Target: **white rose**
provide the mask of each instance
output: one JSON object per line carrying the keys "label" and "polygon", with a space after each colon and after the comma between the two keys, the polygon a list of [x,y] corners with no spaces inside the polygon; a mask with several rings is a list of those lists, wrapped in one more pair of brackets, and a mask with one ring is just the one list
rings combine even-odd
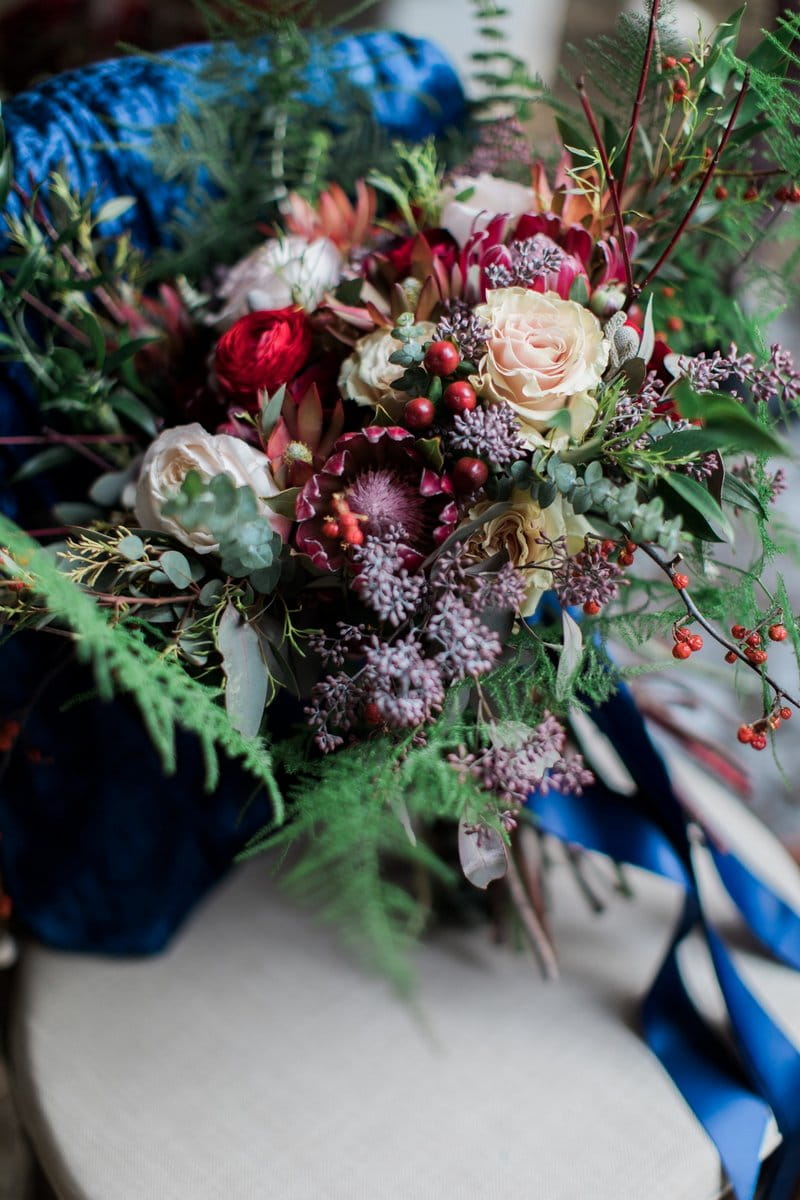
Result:
{"label": "white rose", "polygon": [[[236,486],[249,485],[260,500],[274,496],[279,492],[265,455],[239,438],[223,434],[210,434],[198,423],[166,429],[149,447],[144,457],[136,490],[134,509],[136,517],[142,528],[160,531],[168,534],[201,555],[218,551],[219,545],[207,531],[188,532],[175,519],[162,515],[163,504],[179,491],[187,474],[194,469],[206,481],[221,473],[227,474]],[[258,505],[273,529],[285,539],[288,534],[289,521],[274,514],[264,503]]]}
{"label": "white rose", "polygon": [[321,237],[309,243],[304,237],[294,235],[270,240],[250,253],[230,270],[217,294],[227,302],[214,321],[227,327],[249,311],[276,310],[295,304],[309,311],[316,308],[326,292],[339,281],[343,261],[341,253],[330,239]]}
{"label": "white rose", "polygon": [[[380,328],[357,341],[351,354],[341,366],[338,382],[339,387],[345,396],[364,406],[384,407],[392,418],[398,418],[408,398],[406,393],[395,390],[392,385],[404,374],[405,368],[389,361],[391,355],[402,348],[402,343],[393,337],[390,330]],[[422,343],[431,339],[436,328],[433,322],[419,322],[420,332],[417,340]]]}
{"label": "white rose", "polygon": [[[509,507],[505,512],[481,526],[468,541],[469,553],[479,560],[489,559],[501,551],[506,552],[512,565],[522,569],[529,589],[519,615],[525,617],[533,614],[545,592],[552,588],[552,573],[545,565],[552,557],[551,543],[563,536],[566,540],[566,552],[572,556],[583,548],[585,536],[591,528],[585,518],[574,513],[568,502],[558,494],[551,505],[543,509],[532,498],[529,491],[517,489],[512,494]],[[481,501],[469,511],[469,519],[475,519],[492,506],[492,501]]]}
{"label": "white rose", "polygon": [[508,403],[520,420],[522,438],[531,446],[543,445],[548,424],[557,413],[566,408],[571,415],[571,437],[578,441],[585,435],[594,417],[597,405],[593,394],[608,364],[609,347],[596,316],[577,302],[562,299],[553,291],[542,294],[523,288],[513,287],[489,291],[485,304],[476,307],[476,314],[488,322],[487,352],[479,364],[477,386],[481,395],[493,403]]}
{"label": "white rose", "polygon": [[[444,195],[445,202],[439,224],[453,236],[460,246],[464,245],[472,233],[484,229],[496,215],[501,214],[517,217],[536,207],[532,188],[484,173],[475,177],[457,177]],[[470,194],[463,201],[454,198],[469,190]]]}

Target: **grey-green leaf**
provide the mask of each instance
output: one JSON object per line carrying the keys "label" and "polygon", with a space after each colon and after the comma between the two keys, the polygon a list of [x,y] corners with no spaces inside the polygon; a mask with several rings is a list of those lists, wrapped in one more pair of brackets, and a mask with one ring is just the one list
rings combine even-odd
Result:
{"label": "grey-green leaf", "polygon": [[225,696],[227,710],[231,723],[243,736],[252,738],[258,734],[268,694],[268,674],[261,655],[258,634],[229,601],[220,620],[218,630],[218,645],[227,681]]}

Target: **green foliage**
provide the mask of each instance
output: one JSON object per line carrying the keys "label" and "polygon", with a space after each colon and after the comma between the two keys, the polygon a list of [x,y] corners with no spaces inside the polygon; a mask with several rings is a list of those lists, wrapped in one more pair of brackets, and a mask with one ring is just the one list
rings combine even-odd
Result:
{"label": "green foliage", "polygon": [[237,488],[227,474],[220,473],[207,482],[195,471],[189,471],[184,479],[179,493],[163,504],[164,515],[175,519],[189,532],[205,531],[219,544],[222,572],[237,579],[246,578],[259,593],[268,594],[274,589],[280,576],[281,538],[272,528],[267,517],[261,512],[253,489],[245,484]]}
{"label": "green foliage", "polygon": [[175,770],[175,729],[180,726],[197,736],[205,760],[207,790],[212,791],[218,779],[218,755],[220,751],[237,760],[265,787],[271,800],[276,824],[283,819],[283,800],[274,776],[271,755],[259,739],[242,737],[231,724],[220,705],[221,689],[206,686],[189,676],[172,655],[159,653],[147,644],[140,630],[110,619],[84,591],[55,567],[52,556],[21,532],[11,521],[0,515],[0,531],[5,549],[1,563],[5,574],[22,581],[42,603],[50,618],[64,624],[74,634],[77,657],[93,667],[99,696],[108,700],[116,692],[128,693],[135,701],[167,773]]}

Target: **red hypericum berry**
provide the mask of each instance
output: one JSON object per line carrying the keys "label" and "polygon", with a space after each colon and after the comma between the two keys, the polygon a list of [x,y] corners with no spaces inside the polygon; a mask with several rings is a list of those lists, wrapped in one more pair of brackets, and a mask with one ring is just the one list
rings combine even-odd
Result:
{"label": "red hypericum berry", "polygon": [[678,627],[673,630],[675,639],[677,642],[689,641],[692,632],[686,627]]}
{"label": "red hypericum berry", "polygon": [[680,332],[684,326],[683,320],[678,316],[671,316],[666,319],[666,325],[668,330],[673,333]]}
{"label": "red hypericum berry", "polygon": [[680,63],[686,66],[693,66],[694,64],[693,59],[689,56],[684,56],[680,58]]}
{"label": "red hypericum berry", "polygon": [[626,567],[633,565],[634,561],[634,555],[626,551],[622,551],[618,557],[618,561],[619,565]]}
{"label": "red hypericum berry", "polygon": [[672,578],[673,586],[678,590],[683,590],[687,588],[689,584],[689,578],[684,574],[676,573]]}
{"label": "red hypericum berry", "polygon": [[662,64],[665,70],[673,70],[677,66],[678,62],[677,58],[673,56],[665,56],[662,61]]}
{"label": "red hypericum berry", "polygon": [[770,640],[777,642],[785,640],[788,635],[788,632],[783,624],[778,623],[770,626],[768,630],[768,636]]}
{"label": "red hypericum berry", "polygon": [[795,204],[800,203],[800,187],[795,184],[790,190],[788,198],[789,202]]}
{"label": "red hypericum berry", "polygon": [[761,649],[749,647],[745,651],[745,656],[750,662],[756,665],[761,665],[766,662],[768,657],[767,652]]}
{"label": "red hypericum berry", "polygon": [[665,298],[670,299],[675,296],[675,288],[671,286],[667,285],[661,289],[662,295]]}
{"label": "red hypericum berry", "polygon": [[447,376],[455,370],[461,360],[458,350],[452,342],[441,340],[432,342],[425,353],[423,362],[426,370],[431,374],[437,376]]}
{"label": "red hypericum berry", "polygon": [[689,658],[691,655],[692,651],[687,641],[680,641],[673,646],[672,653],[674,658],[682,660]]}
{"label": "red hypericum berry", "polygon": [[350,546],[361,546],[365,540],[365,536],[362,529],[357,523],[351,526],[349,524],[343,531],[343,541]]}
{"label": "red hypericum berry", "polygon": [[782,720],[786,721],[790,720],[793,714],[791,708],[787,706],[785,706],[780,709],[780,715]]}
{"label": "red hypericum berry", "polygon": [[435,417],[435,406],[431,400],[423,396],[417,396],[406,403],[403,410],[403,421],[410,430],[422,430],[431,426]]}
{"label": "red hypericum berry", "polygon": [[339,522],[329,516],[328,518],[323,519],[322,527],[322,531],[325,536],[335,539],[339,537],[341,533],[341,528]]}
{"label": "red hypericum berry", "polygon": [[734,651],[728,651],[725,656],[725,662],[732,664],[736,662],[738,657]]}
{"label": "red hypericum berry", "polygon": [[471,384],[465,380],[451,382],[444,390],[443,399],[445,405],[452,413],[459,414],[475,410],[477,404],[477,395]]}
{"label": "red hypericum berry", "polygon": [[764,750],[767,745],[767,738],[764,734],[756,733],[753,737],[750,743],[753,750],[760,751]]}
{"label": "red hypericum berry", "polygon": [[716,187],[714,195],[717,199],[721,201],[727,199],[729,194],[728,188],[721,184]]}
{"label": "red hypericum berry", "polygon": [[698,634],[694,634],[689,637],[688,642],[692,652],[697,652],[703,648],[704,642],[702,636]]}
{"label": "red hypericum berry", "polygon": [[785,185],[781,185],[774,193],[774,198],[781,203],[785,203],[789,201],[791,194],[791,189]]}
{"label": "red hypericum berry", "polygon": [[737,731],[737,737],[740,743],[747,744],[753,741],[754,731],[750,725],[742,724]]}
{"label": "red hypericum berry", "polygon": [[469,457],[463,457],[456,462],[452,472],[452,481],[457,490],[463,492],[469,492],[477,490],[485,484],[489,473],[487,465],[480,459]]}
{"label": "red hypericum berry", "polygon": [[593,616],[598,614],[601,610],[601,605],[594,601],[586,601],[583,606],[583,611],[586,615]]}
{"label": "red hypericum berry", "polygon": [[744,638],[747,633],[747,629],[743,626],[739,624],[731,626],[731,634],[735,639],[740,640]]}
{"label": "red hypericum berry", "polygon": [[774,714],[768,718],[768,724],[771,730],[776,731],[780,727],[781,723],[781,719],[779,715]]}
{"label": "red hypericum berry", "polygon": [[370,725],[377,725],[381,723],[382,717],[378,707],[374,702],[370,702],[365,705],[363,714],[365,722]]}
{"label": "red hypericum berry", "polygon": [[759,191],[755,185],[749,185],[743,194],[743,199],[746,201],[752,201],[758,199]]}
{"label": "red hypericum berry", "polygon": [[755,648],[760,646],[762,641],[761,636],[757,631],[753,631],[746,636],[745,641],[747,646]]}
{"label": "red hypericum berry", "polygon": [[607,557],[612,552],[616,545],[614,541],[610,539],[605,539],[601,544],[601,551],[603,555]]}

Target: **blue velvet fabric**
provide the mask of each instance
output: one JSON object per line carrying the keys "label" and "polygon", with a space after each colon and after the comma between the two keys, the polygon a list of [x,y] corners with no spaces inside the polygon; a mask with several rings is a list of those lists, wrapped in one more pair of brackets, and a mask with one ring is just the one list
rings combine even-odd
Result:
{"label": "blue velvet fabric", "polygon": [[[60,948],[132,955],[160,950],[190,908],[225,869],[246,839],[269,818],[263,799],[244,806],[253,789],[252,781],[229,763],[214,796],[205,796],[199,747],[189,735],[180,739],[178,775],[165,779],[132,704],[86,699],[64,710],[67,700],[91,690],[91,678],[71,664],[48,678],[64,645],[58,638],[14,637],[2,650],[0,660],[0,719],[22,717],[35,693],[41,692],[0,784],[0,872],[22,926]],[[132,57],[65,74],[9,101],[2,109],[19,183],[25,188],[59,166],[82,193],[95,188],[98,203],[119,193],[134,195],[138,205],[121,220],[144,249],[158,247],[163,229],[183,201],[185,184],[158,178],[144,151],[154,125],[171,121],[183,100],[195,94],[198,72],[211,54],[207,45],[176,49],[163,63]],[[383,125],[399,137],[419,138],[462,120],[465,109],[461,85],[443,55],[429,43],[386,32],[342,39],[332,49],[315,48],[306,74],[309,98],[331,113],[336,72],[347,72]],[[41,476],[29,485],[12,485],[11,476],[23,452],[0,450],[0,508],[28,528],[46,526],[51,502],[64,497],[65,477]],[[37,432],[39,418],[24,371],[4,367],[0,385],[0,434]],[[231,51],[231,70],[264,71],[269,66],[265,55],[237,61],[238,51]],[[285,705],[275,720],[289,719]],[[71,479],[70,497],[80,493]]]}

